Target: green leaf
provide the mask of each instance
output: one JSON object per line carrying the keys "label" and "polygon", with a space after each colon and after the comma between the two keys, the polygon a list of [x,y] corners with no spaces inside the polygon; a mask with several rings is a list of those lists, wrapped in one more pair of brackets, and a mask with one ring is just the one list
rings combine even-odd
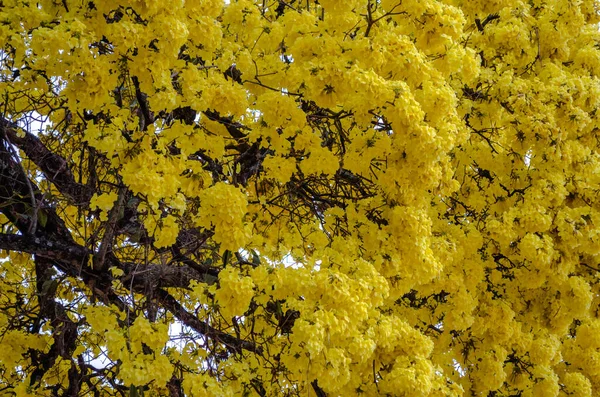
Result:
{"label": "green leaf", "polygon": [[48,218],[47,214],[43,209],[39,208],[37,212],[37,220],[39,225],[43,227],[45,227],[47,223]]}
{"label": "green leaf", "polygon": [[255,250],[250,250],[252,255],[252,263],[256,265],[260,265],[260,258],[258,254]]}
{"label": "green leaf", "polygon": [[231,256],[231,252],[228,250],[226,250],[223,255],[223,265],[227,265]]}
{"label": "green leaf", "polygon": [[59,282],[55,279],[50,279],[52,280],[47,280],[42,284],[41,293],[42,295],[46,296],[53,296],[55,293],[57,289]]}

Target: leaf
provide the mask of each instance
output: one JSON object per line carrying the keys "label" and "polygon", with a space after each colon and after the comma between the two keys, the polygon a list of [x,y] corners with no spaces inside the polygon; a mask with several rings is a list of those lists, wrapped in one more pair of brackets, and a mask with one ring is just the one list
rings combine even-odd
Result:
{"label": "leaf", "polygon": [[260,262],[260,258],[258,254],[254,249],[250,250],[252,255],[252,263],[256,265],[260,265],[261,261]]}
{"label": "leaf", "polygon": [[37,220],[40,226],[41,225],[42,227],[46,227],[48,218],[47,214],[44,209],[39,208],[37,212]]}
{"label": "leaf", "polygon": [[218,278],[214,276],[209,274],[205,274],[204,277],[204,282],[209,285],[215,284],[218,280]]}
{"label": "leaf", "polygon": [[41,295],[48,296],[53,296],[56,291],[59,284],[58,280],[54,279],[50,280],[46,280],[42,285],[41,291]]}
{"label": "leaf", "polygon": [[231,257],[231,252],[230,250],[226,250],[223,255],[222,260],[223,258],[223,264],[225,267],[228,263]]}

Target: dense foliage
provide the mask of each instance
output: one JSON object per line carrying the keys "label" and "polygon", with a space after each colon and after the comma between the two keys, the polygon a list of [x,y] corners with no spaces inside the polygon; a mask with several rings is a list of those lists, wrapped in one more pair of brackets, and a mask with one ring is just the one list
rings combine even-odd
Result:
{"label": "dense foliage", "polygon": [[592,0],[176,0],[0,0],[0,395],[340,396],[591,396],[600,394],[600,62],[599,3]]}

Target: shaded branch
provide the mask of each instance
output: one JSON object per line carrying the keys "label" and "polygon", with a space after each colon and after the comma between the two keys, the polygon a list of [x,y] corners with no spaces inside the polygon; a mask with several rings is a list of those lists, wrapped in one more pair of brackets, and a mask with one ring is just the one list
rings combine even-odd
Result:
{"label": "shaded branch", "polygon": [[[113,279],[102,280],[107,277],[105,272],[92,270],[87,264],[92,251],[74,243],[66,243],[62,241],[53,240],[40,236],[32,237],[15,234],[0,234],[0,250],[23,252],[35,255],[52,261],[62,271],[70,276],[101,280],[105,282]],[[128,285],[133,282],[132,286],[136,291],[147,292],[149,286],[156,288],[186,288],[192,280],[206,282],[206,275],[218,277],[218,269],[206,269],[204,274],[187,265],[181,266],[156,264],[142,265],[134,263],[120,263],[112,254],[107,258],[110,264],[124,270],[124,275],[118,279],[124,284]]]}
{"label": "shaded branch", "polygon": [[36,321],[32,330],[35,334],[40,331],[40,321],[42,317],[48,320],[53,329],[52,335],[53,342],[48,352],[43,353],[36,350],[30,349],[28,353],[35,368],[32,373],[30,381],[31,386],[38,385],[48,370],[53,367],[58,357],[70,360],[73,352],[77,346],[78,328],[78,324],[70,319],[64,306],[55,300],[56,287],[58,284],[58,280],[52,278],[52,264],[48,261],[40,258],[35,260],[36,284],[37,297],[39,302],[39,317]]}
{"label": "shaded branch", "polygon": [[222,116],[216,111],[207,110],[204,113],[210,120],[218,122],[223,125],[234,139],[239,140],[245,138],[246,134],[241,131],[250,129],[239,122],[234,122],[232,117],[228,117]]}
{"label": "shaded branch", "polygon": [[121,188],[118,194],[118,198],[115,203],[109,214],[107,224],[106,222],[104,233],[98,252],[94,255],[93,264],[94,270],[101,271],[105,269],[105,261],[107,252],[113,245],[116,232],[116,225],[119,218],[119,214],[123,212],[123,207],[125,202],[125,198],[127,190],[126,188]]}
{"label": "shaded branch", "polygon": [[327,395],[323,390],[318,384],[318,383],[316,379],[311,382],[311,385],[317,396],[318,397],[327,397]]}
{"label": "shaded branch", "polygon": [[30,160],[34,162],[43,173],[48,181],[56,186],[59,191],[71,200],[76,205],[87,204],[93,194],[93,190],[88,186],[77,183],[65,159],[55,153],[51,152],[36,136],[28,132],[24,132],[24,136],[19,136],[15,125],[5,120],[0,120],[0,126],[9,141],[25,153]]}
{"label": "shaded branch", "polygon": [[[27,253],[37,255],[52,260],[79,267],[83,263],[86,261],[91,251],[81,246],[75,244],[71,244],[56,240],[51,240],[45,237],[39,236],[26,236],[15,234],[0,234],[0,249]],[[61,269],[68,273],[68,266],[61,266]]]}
{"label": "shaded branch", "polygon": [[140,122],[140,131],[146,131],[149,125],[154,122],[154,116],[149,107],[147,99],[147,95],[141,91],[139,81],[137,76],[133,76],[132,79],[135,89],[135,96],[141,111],[139,116]]}
{"label": "shaded branch", "polygon": [[175,317],[187,326],[204,335],[218,342],[222,343],[231,351],[239,353],[243,350],[254,352],[258,354],[262,354],[263,349],[252,342],[248,341],[242,340],[226,333],[220,331],[212,327],[189,312],[171,295],[160,288],[157,292],[157,298],[164,308],[171,312]]}

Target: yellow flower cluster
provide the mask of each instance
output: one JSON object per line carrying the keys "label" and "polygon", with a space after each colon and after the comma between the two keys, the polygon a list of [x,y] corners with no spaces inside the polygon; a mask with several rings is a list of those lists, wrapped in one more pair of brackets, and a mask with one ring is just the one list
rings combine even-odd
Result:
{"label": "yellow flower cluster", "polygon": [[201,204],[199,214],[196,218],[196,225],[215,230],[213,237],[215,242],[219,243],[221,251],[230,250],[235,251],[244,246],[247,242],[249,238],[248,232],[244,226],[244,217],[247,212],[247,199],[243,192],[234,186],[223,182],[220,182],[202,191],[199,196]]}
{"label": "yellow flower cluster", "polygon": [[219,307],[221,314],[228,319],[235,316],[240,316],[244,314],[248,308],[251,300],[254,294],[254,283],[251,277],[242,276],[239,271],[233,268],[227,268],[219,273],[219,287],[213,290],[215,300]]}

